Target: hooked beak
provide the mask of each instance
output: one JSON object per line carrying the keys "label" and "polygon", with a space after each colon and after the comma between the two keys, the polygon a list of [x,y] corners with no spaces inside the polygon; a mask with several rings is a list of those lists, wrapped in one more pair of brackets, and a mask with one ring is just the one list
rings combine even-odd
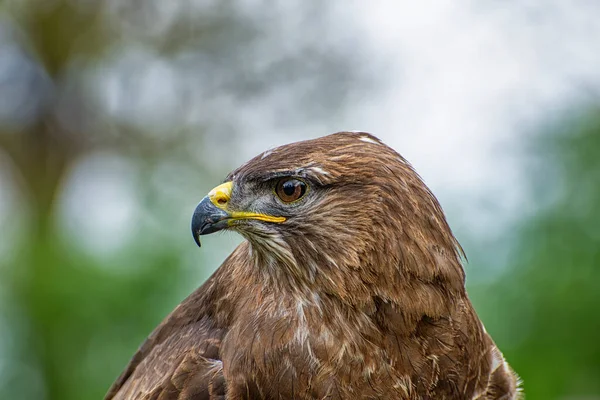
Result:
{"label": "hooked beak", "polygon": [[193,214],[191,225],[192,233],[196,243],[200,248],[201,244],[199,237],[200,235],[209,234],[218,231],[227,227],[227,220],[230,215],[225,211],[217,207],[213,204],[208,196],[205,196],[197,206]]}
{"label": "hooked beak", "polygon": [[222,184],[211,190],[207,196],[203,198],[194,211],[191,224],[192,233],[197,246],[201,246],[199,236],[212,233],[229,227],[233,221],[245,219],[250,219],[259,220],[267,222],[281,223],[285,221],[285,217],[267,215],[258,213],[242,211],[230,211],[227,209],[233,188],[233,182],[230,181]]}

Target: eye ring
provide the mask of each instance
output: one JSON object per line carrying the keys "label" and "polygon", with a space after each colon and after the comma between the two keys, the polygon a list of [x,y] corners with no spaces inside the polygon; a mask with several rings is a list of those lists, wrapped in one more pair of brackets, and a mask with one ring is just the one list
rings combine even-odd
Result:
{"label": "eye ring", "polygon": [[283,178],[278,181],[275,187],[275,193],[283,203],[292,203],[299,200],[304,197],[308,189],[308,185],[302,180],[297,178]]}

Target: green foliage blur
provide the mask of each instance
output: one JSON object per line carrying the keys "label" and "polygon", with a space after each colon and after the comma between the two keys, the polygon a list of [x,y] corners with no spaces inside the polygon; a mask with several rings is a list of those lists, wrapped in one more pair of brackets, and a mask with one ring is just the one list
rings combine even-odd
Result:
{"label": "green foliage blur", "polygon": [[[600,397],[600,345],[598,341],[600,326],[600,110],[595,109],[566,118],[560,126],[554,127],[554,134],[539,138],[532,143],[532,151],[538,159],[531,163],[529,181],[535,193],[533,200],[542,209],[521,222],[519,229],[511,233],[514,249],[507,261],[508,268],[498,281],[469,287],[469,293],[488,330],[523,380],[527,398],[536,399],[573,398],[590,399]],[[486,268],[484,263],[477,268]]]}
{"label": "green foliage blur", "polygon": [[[261,35],[260,29],[235,8],[235,2],[223,1],[214,14],[197,16],[154,33],[153,9],[138,2],[120,2],[23,0],[0,3],[0,22],[15,29],[12,34],[21,43],[29,63],[39,69],[25,80],[33,92],[13,113],[24,112],[24,118],[0,125],[0,195],[12,199],[8,214],[0,223],[0,399],[37,399],[80,400],[101,398],[145,337],[178,302],[200,284],[236,244],[234,239],[222,249],[195,249],[187,226],[194,204],[232,168],[242,160],[225,160],[215,149],[226,147],[229,154],[244,145],[244,140],[225,129],[219,135],[188,123],[160,125],[161,135],[150,133],[139,124],[106,114],[89,86],[90,76],[78,74],[78,68],[96,74],[106,66],[99,61],[120,47],[142,49],[150,47],[160,58],[177,58],[181,49],[192,49],[220,61],[210,78],[221,83],[216,90],[242,97],[264,92],[265,79],[284,80],[290,68],[296,76],[307,77],[320,70],[335,97],[346,86],[338,77],[343,56],[306,48],[304,53],[315,57],[313,67],[300,71],[292,56],[282,58],[275,69],[257,72],[255,78],[244,72],[242,48]],[[511,252],[497,278],[469,284],[469,293],[486,327],[523,380],[528,399],[600,398],[600,110],[585,110],[566,117],[561,125],[546,128],[553,133],[529,139],[532,158],[528,177],[534,196],[535,210],[510,234]],[[65,200],[81,166],[118,175],[123,163],[132,176],[126,181],[135,198],[133,225],[124,227],[123,245],[100,252],[69,225],[69,206],[81,207],[80,220],[103,221],[93,207]],[[476,249],[481,255],[469,269],[486,270],[486,249]],[[311,118],[332,105],[325,103],[303,111]],[[84,181],[84,190],[104,183]],[[314,16],[315,3],[309,3],[306,15]],[[99,161],[91,167],[85,161],[95,157]],[[201,65],[191,71],[202,74]],[[136,70],[128,79],[136,80]]]}

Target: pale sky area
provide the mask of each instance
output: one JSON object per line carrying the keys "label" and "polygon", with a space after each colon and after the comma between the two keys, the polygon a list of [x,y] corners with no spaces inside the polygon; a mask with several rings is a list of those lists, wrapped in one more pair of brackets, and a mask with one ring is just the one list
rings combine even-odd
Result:
{"label": "pale sky area", "polygon": [[[319,99],[303,98],[302,82],[274,88],[252,101],[199,92],[190,101],[199,107],[182,112],[177,69],[147,47],[114,51],[96,68],[89,72],[108,115],[143,124],[150,134],[159,134],[176,120],[205,127],[215,115],[227,117],[227,122],[239,135],[237,144],[214,155],[216,168],[233,168],[265,149],[293,141],[317,137],[340,130],[365,130],[378,136],[410,160],[450,213],[454,228],[474,236],[496,236],[536,207],[528,203],[527,168],[529,137],[561,117],[573,107],[598,100],[600,92],[600,3],[591,1],[512,1],[508,2],[455,1],[387,2],[344,2],[331,6],[325,42],[357,51],[349,62],[359,65],[371,84],[356,89],[351,97],[339,98],[339,111],[318,120],[281,118],[293,114],[297,102],[313,102]],[[59,219],[92,251],[101,254],[118,248],[134,234],[132,221],[140,217],[135,210],[135,194],[130,183],[137,173],[134,165],[116,155],[99,153],[82,160],[65,183],[65,190],[59,201]],[[248,61],[258,69],[271,62],[272,52],[293,52],[298,43],[319,40],[297,15],[295,2],[270,11],[262,26],[265,40],[252,49]],[[18,198],[11,192],[7,172],[0,174],[0,222],[7,219]],[[156,2],[160,18],[145,35],[160,35],[164,27],[173,21],[177,11],[171,3]],[[185,223],[199,198],[179,200],[176,224]],[[256,1],[241,1],[249,15],[262,18],[253,11]],[[220,236],[207,241],[225,241],[232,247],[238,239]],[[211,2],[189,1],[185,6],[203,8]],[[219,142],[219,133],[209,132],[208,140]],[[114,13],[119,13],[119,2],[113,2]],[[137,101],[124,100],[124,91]]]}

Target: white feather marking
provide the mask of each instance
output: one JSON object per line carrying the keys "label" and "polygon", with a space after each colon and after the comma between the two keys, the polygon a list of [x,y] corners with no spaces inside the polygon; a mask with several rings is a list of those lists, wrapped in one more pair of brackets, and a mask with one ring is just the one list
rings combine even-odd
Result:
{"label": "white feather marking", "polygon": [[327,344],[332,344],[333,342],[333,338],[329,329],[323,327],[320,331],[320,338]]}
{"label": "white feather marking", "polygon": [[314,305],[322,316],[323,313],[321,305],[321,300],[319,294],[315,292],[312,293],[312,295]]}
{"label": "white feather marking", "polygon": [[346,160],[350,158],[351,158],[351,156],[347,154],[342,154],[344,155],[334,156],[329,158],[329,160],[334,161]]}
{"label": "white feather marking", "polygon": [[375,140],[374,139],[367,136],[363,136],[358,139],[364,142],[373,144],[380,145],[381,143]]}
{"label": "white feather marking", "polygon": [[508,364],[504,358],[503,359],[503,369],[505,373],[509,373],[510,369],[509,365]]}
{"label": "white feather marking", "polygon": [[310,169],[316,173],[323,175],[329,175],[329,172],[325,171],[323,168],[316,166],[318,167],[311,167]]}
{"label": "white feather marking", "polygon": [[325,253],[323,255],[331,265],[337,268],[339,268],[336,262],[329,254]]}
{"label": "white feather marking", "polygon": [[406,376],[402,376],[404,377],[397,378],[395,383],[393,387],[395,388],[393,389],[400,390],[407,398],[410,394],[411,390],[410,389],[412,383],[410,377]]}
{"label": "white feather marking", "polygon": [[305,342],[308,336],[308,330],[307,323],[304,311],[305,304],[303,300],[299,299],[296,305],[296,311],[298,319],[298,327],[296,331],[296,340],[301,343]]}
{"label": "white feather marking", "polygon": [[501,366],[504,361],[503,357],[500,355],[498,351],[493,351],[492,362],[491,369],[491,373],[493,373],[497,368]]}
{"label": "white feather marking", "polygon": [[266,151],[261,155],[261,159],[263,159],[267,157],[271,154],[275,152],[275,149],[271,149]]}
{"label": "white feather marking", "polygon": [[295,339],[300,345],[305,346],[312,363],[315,365],[320,365],[319,361],[314,354],[308,337],[309,335],[309,330],[305,315],[304,308],[307,305],[305,301],[299,298],[296,305],[296,310],[298,317],[298,323],[295,335]]}
{"label": "white feather marking", "polygon": [[487,334],[487,331],[482,321],[481,324],[481,325],[483,332]]}

